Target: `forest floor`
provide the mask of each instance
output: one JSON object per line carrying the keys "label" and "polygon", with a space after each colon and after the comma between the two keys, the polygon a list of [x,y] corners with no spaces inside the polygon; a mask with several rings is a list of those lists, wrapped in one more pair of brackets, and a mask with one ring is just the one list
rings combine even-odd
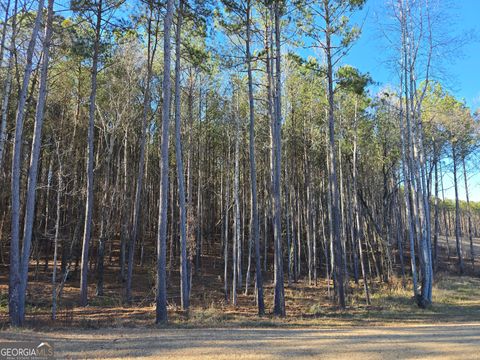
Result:
{"label": "forest floor", "polygon": [[[7,267],[0,266],[0,341],[29,340],[52,341],[59,357],[90,358],[128,358],[135,357],[195,359],[217,358],[264,359],[288,357],[376,359],[401,358],[425,358],[478,359],[480,352],[480,278],[478,272],[474,273],[466,260],[469,275],[461,276],[455,275],[456,270],[453,250],[451,259],[436,273],[433,294],[433,305],[427,309],[418,309],[412,297],[412,285],[408,281],[403,288],[401,279],[392,277],[387,284],[376,278],[370,281],[371,305],[365,305],[362,284],[351,283],[348,289],[348,305],[344,311],[336,307],[329,298],[327,282],[319,278],[317,285],[310,285],[303,279],[285,287],[287,318],[280,319],[268,313],[261,318],[257,316],[252,287],[246,296],[242,288],[237,308],[225,303],[223,292],[223,280],[218,274],[223,271],[221,258],[204,256],[202,273],[193,279],[191,309],[187,314],[178,307],[178,273],[172,270],[168,295],[169,309],[169,325],[154,326],[154,274],[147,270],[151,265],[136,268],[134,280],[134,304],[123,304],[123,284],[118,281],[118,271],[113,262],[107,266],[105,276],[105,296],[95,297],[95,280],[93,275],[89,287],[89,306],[77,307],[78,291],[78,279],[72,278],[66,285],[56,321],[50,320],[51,298],[50,270],[45,271],[42,263],[36,274],[32,270],[27,303],[26,329],[12,329],[8,327],[7,288]],[[273,290],[271,279],[265,279],[265,296],[267,313],[272,309]]]}

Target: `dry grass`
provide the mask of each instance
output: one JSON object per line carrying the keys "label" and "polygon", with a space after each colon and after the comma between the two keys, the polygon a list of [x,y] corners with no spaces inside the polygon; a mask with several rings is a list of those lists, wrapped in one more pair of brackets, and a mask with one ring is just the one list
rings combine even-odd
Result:
{"label": "dry grass", "polygon": [[[65,294],[56,323],[50,320],[50,296],[49,273],[40,273],[36,280],[30,282],[27,309],[27,329],[12,329],[8,327],[6,271],[0,271],[0,337],[3,341],[26,340],[50,341],[54,343],[57,357],[66,358],[88,358],[213,359],[280,359],[284,358],[359,359],[460,359],[478,359],[480,352],[480,278],[471,276],[459,277],[445,273],[436,275],[433,293],[434,304],[429,309],[419,309],[412,298],[411,283],[404,289],[399,279],[392,278],[388,284],[377,282],[371,284],[371,306],[365,306],[362,284],[351,283],[348,289],[348,306],[344,311],[335,306],[327,295],[327,283],[323,280],[311,287],[303,281],[285,287],[287,318],[278,318],[268,314],[260,318],[256,314],[254,294],[239,294],[239,305],[235,308],[224,302],[221,278],[207,273],[194,280],[191,309],[187,314],[178,308],[178,274],[172,272],[169,290],[169,324],[154,326],[154,294],[151,277],[140,269],[136,269],[134,294],[135,302],[131,307],[123,303],[122,286],[113,278],[119,270],[109,266],[106,276],[105,297],[94,297],[94,285],[89,286],[90,304],[86,307],[75,306],[78,295],[78,279],[71,280],[65,288]],[[266,309],[272,309],[273,289],[268,279],[265,288]]]}
{"label": "dry grass", "polygon": [[277,328],[179,329],[167,329],[161,328],[81,330],[52,331],[10,330],[1,333],[4,341],[27,340],[46,341],[55,345],[55,355],[61,358],[77,358],[91,359],[95,358],[112,359],[142,358],[147,359],[290,359],[458,359],[478,359],[480,348],[480,323],[442,324],[431,325],[426,324],[356,327],[320,327]]}
{"label": "dry grass", "polygon": [[[480,279],[472,277],[462,277],[447,275],[438,275],[433,291],[434,303],[429,309],[419,309],[413,300],[410,285],[404,290],[399,281],[392,280],[389,284],[375,283],[372,289],[371,306],[365,306],[361,285],[351,284],[348,307],[344,310],[338,309],[327,296],[325,281],[315,286],[309,286],[301,282],[285,288],[287,317],[282,319],[268,314],[262,318],[256,315],[254,295],[239,295],[239,306],[233,307],[225,303],[221,295],[217,294],[193,298],[191,310],[186,314],[171,300],[169,307],[169,327],[181,328],[218,327],[281,327],[336,326],[374,324],[380,325],[404,323],[411,324],[438,322],[459,322],[475,320],[480,321]],[[27,327],[38,329],[49,327],[57,329],[70,328],[98,329],[105,327],[129,328],[154,326],[154,308],[153,297],[133,306],[123,305],[120,295],[110,294],[101,298],[92,297],[89,306],[84,308],[75,306],[71,303],[60,308],[58,319],[55,323],[49,320],[50,310],[48,299],[37,299],[36,304],[29,303],[27,310]],[[0,320],[3,324],[2,328],[7,328],[7,299],[5,291],[0,298]],[[272,308],[271,302],[273,295],[271,286],[267,286],[265,293],[267,310]]]}
{"label": "dry grass", "polygon": [[[224,300],[222,277],[218,276],[222,262],[219,257],[205,256],[201,275],[193,280],[191,310],[187,314],[179,309],[179,274],[175,270],[170,273],[168,292],[169,316],[169,326],[180,328],[213,327],[278,327],[333,326],[371,324],[395,324],[399,322],[411,324],[426,322],[455,322],[480,320],[480,278],[473,276],[458,277],[448,272],[436,274],[433,295],[433,306],[427,309],[419,309],[412,298],[412,284],[407,282],[405,289],[399,279],[391,278],[388,284],[376,280],[371,283],[371,306],[365,306],[362,284],[350,283],[348,287],[348,305],[346,310],[339,309],[328,296],[326,280],[320,279],[315,287],[302,280],[285,288],[287,318],[280,319],[268,314],[262,318],[258,317],[252,285],[248,295],[239,294],[237,307],[233,307]],[[134,303],[130,305],[123,303],[123,284],[117,280],[119,271],[115,261],[107,263],[105,275],[105,296],[95,297],[95,279],[91,276],[89,288],[89,304],[86,308],[77,306],[79,290],[79,279],[74,277],[66,283],[56,322],[50,321],[51,292],[50,271],[43,271],[43,263],[38,272],[34,272],[35,267],[32,263],[27,300],[27,327],[35,329],[53,328],[57,329],[74,327],[87,329],[109,327],[152,327],[154,323],[154,275],[146,269],[152,268],[151,264],[146,264],[145,268],[137,267],[134,272],[133,287]],[[8,286],[8,268],[0,266],[0,329],[8,327]],[[273,289],[271,279],[265,280],[265,303],[267,311],[273,308]],[[449,263],[443,258],[442,263]]]}

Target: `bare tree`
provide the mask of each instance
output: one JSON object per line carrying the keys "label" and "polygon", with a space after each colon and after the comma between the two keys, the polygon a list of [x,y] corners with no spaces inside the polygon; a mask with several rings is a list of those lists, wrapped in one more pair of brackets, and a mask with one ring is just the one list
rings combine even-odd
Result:
{"label": "bare tree", "polygon": [[186,224],[187,220],[186,216],[185,193],[184,178],[185,178],[183,162],[183,157],[181,135],[181,105],[180,101],[181,93],[181,31],[184,7],[184,0],[180,0],[179,6],[177,12],[176,37],[175,81],[175,148],[177,171],[178,190],[180,215],[180,276],[181,298],[182,309],[187,310],[189,306],[188,275],[187,268],[187,243]]}
{"label": "bare tree", "polygon": [[156,323],[167,322],[166,275],[166,248],[168,211],[167,207],[168,203],[168,189],[169,181],[168,176],[169,170],[168,151],[169,133],[170,111],[171,85],[171,76],[170,72],[171,66],[171,30],[173,15],[173,0],[167,0],[166,14],[164,21],[164,68],[162,90],[163,94],[162,113],[161,157],[160,169],[161,183],[159,202],[159,213],[157,243],[157,278],[156,301]]}
{"label": "bare tree", "polygon": [[89,246],[92,229],[92,222],[94,202],[94,133],[96,105],[97,81],[100,42],[103,6],[103,0],[99,0],[96,6],[96,20],[95,31],[94,50],[92,59],[91,76],[91,83],[89,103],[89,116],[87,142],[88,155],[87,160],[87,193],[85,209],[85,215],[84,230],[82,246],[81,272],[80,287],[80,302],[81,306],[86,306],[88,299],[88,285],[87,281],[89,256]]}
{"label": "bare tree", "polygon": [[[36,193],[38,169],[42,139],[42,133],[44,118],[45,105],[47,94],[47,88],[48,72],[50,53],[50,45],[52,34],[53,8],[53,0],[49,0],[47,10],[47,21],[45,27],[45,31],[43,47],[43,60],[41,70],[39,91],[36,109],[34,131],[30,159],[30,164],[28,172],[26,201],[24,223],[23,243],[21,267],[21,284],[20,303],[24,304],[28,279],[28,267],[30,255],[35,208]],[[21,319],[25,317],[24,313],[25,309],[23,304],[22,308]]]}
{"label": "bare tree", "polygon": [[[25,108],[29,83],[32,72],[33,60],[33,55],[39,30],[44,6],[44,0],[40,0],[38,4],[38,8],[27,51],[25,70],[17,107],[15,134],[12,162],[12,175],[11,214],[12,218],[11,225],[10,269],[9,282],[9,313],[10,321],[13,326],[19,326],[23,324],[25,311],[23,288],[22,272],[24,255],[20,253],[20,192],[22,160],[21,158],[23,138],[23,133],[25,114]],[[29,250],[25,246],[23,250]]]}
{"label": "bare tree", "polygon": [[251,225],[252,227],[251,232],[253,239],[255,250],[255,265],[258,311],[259,315],[263,315],[265,311],[264,306],[262,273],[260,257],[259,221],[258,208],[257,183],[257,175],[255,155],[255,120],[254,105],[253,82],[250,45],[251,39],[251,1],[247,0],[246,7],[246,54],[248,77],[249,116],[249,146],[251,186]]}
{"label": "bare tree", "polygon": [[281,58],[280,7],[281,5],[279,0],[274,2],[273,10],[275,29],[275,76],[274,119],[272,119],[273,157],[272,180],[273,178],[273,204],[274,238],[274,315],[286,316],[285,304],[283,266],[281,210],[281,148],[281,126],[282,122],[281,91]]}

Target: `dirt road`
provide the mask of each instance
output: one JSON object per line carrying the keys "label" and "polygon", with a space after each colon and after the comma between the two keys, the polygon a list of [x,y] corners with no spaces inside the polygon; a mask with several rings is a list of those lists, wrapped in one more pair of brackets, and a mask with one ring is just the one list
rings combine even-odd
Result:
{"label": "dirt road", "polygon": [[364,359],[480,359],[480,323],[395,326],[384,327],[380,326],[325,328],[277,329],[279,328],[234,329],[111,329],[56,332],[40,332],[7,330],[0,333],[0,340],[36,340],[53,342],[56,355],[60,358],[105,358],[192,359],[196,360],[211,359],[345,359],[353,360]]}

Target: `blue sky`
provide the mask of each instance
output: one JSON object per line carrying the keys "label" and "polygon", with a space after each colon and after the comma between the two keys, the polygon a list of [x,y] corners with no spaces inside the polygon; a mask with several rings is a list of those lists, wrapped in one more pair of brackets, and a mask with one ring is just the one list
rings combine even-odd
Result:
{"label": "blue sky", "polygon": [[[363,23],[362,35],[343,62],[356,66],[363,72],[368,72],[380,87],[396,83],[395,75],[389,67],[387,61],[389,56],[388,51],[388,46],[380,30],[380,23],[385,22],[385,7],[388,0],[367,0],[366,7],[352,19],[358,23]],[[462,51],[455,54],[455,58],[451,59],[443,64],[444,74],[444,81],[447,85],[447,89],[459,99],[464,99],[467,105],[473,110],[480,108],[480,40],[470,42],[462,47]],[[459,34],[470,31],[480,37],[480,0],[453,0],[445,13],[451,21],[451,30]],[[469,162],[467,171],[469,179],[469,193],[471,201],[480,201],[480,183],[479,154],[476,154],[476,164]],[[447,172],[444,177],[444,185],[446,189],[446,197],[454,199],[453,175]],[[460,171],[459,192],[459,197],[465,200],[463,173]],[[448,1],[441,1],[444,5]],[[376,85],[371,91],[376,90]]]}
{"label": "blue sky", "polygon": [[[467,105],[473,108],[480,108],[480,42],[480,24],[479,20],[480,12],[480,0],[456,0],[451,2],[453,6],[445,10],[446,14],[452,17],[450,28],[455,32],[459,34],[470,31],[476,34],[479,38],[462,47],[462,51],[456,54],[456,58],[451,59],[443,65],[446,71],[446,79],[450,91],[460,99],[465,99]],[[353,64],[364,72],[369,72],[375,80],[383,84],[396,81],[386,62],[388,55],[385,51],[386,42],[380,30],[380,23],[384,22],[386,4],[392,0],[367,0],[365,7],[354,19],[358,24],[363,22],[362,35],[350,52],[344,62]],[[449,1],[440,1],[446,3]]]}

